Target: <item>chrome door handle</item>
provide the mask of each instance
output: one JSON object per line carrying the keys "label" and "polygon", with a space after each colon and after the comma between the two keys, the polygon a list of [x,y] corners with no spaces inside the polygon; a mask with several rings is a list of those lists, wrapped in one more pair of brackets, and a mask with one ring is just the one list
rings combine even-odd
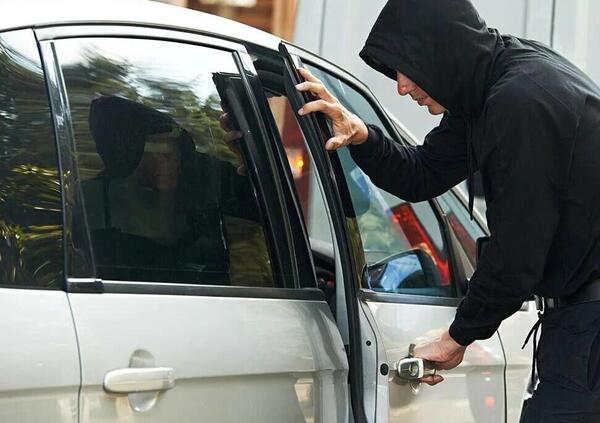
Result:
{"label": "chrome door handle", "polygon": [[430,362],[421,358],[408,357],[403,359],[399,360],[397,364],[397,373],[399,378],[405,380],[412,381],[420,379],[427,375],[434,374],[435,372],[433,364]]}
{"label": "chrome door handle", "polygon": [[175,380],[172,368],[160,367],[156,368],[127,368],[110,371],[104,376],[103,387],[106,392],[116,394],[127,394],[143,392],[152,392],[169,390],[175,386]]}

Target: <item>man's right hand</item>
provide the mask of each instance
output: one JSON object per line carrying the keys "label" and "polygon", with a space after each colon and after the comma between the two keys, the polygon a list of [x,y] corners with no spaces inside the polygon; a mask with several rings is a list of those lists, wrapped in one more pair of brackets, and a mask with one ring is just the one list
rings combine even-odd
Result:
{"label": "man's right hand", "polygon": [[321,112],[331,121],[333,132],[333,136],[327,141],[325,146],[327,150],[333,151],[341,147],[353,144],[360,144],[366,141],[368,136],[368,131],[364,122],[358,117],[346,109],[327,89],[321,81],[314,76],[306,68],[300,68],[299,71],[306,81],[295,86],[297,90],[303,92],[310,92],[320,99],[305,104],[298,112],[301,115],[307,115],[314,112]]}

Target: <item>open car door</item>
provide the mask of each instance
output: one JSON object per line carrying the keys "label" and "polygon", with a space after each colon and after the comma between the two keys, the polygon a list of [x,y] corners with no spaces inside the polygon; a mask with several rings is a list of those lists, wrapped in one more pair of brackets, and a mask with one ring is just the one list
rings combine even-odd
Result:
{"label": "open car door", "polygon": [[[416,380],[400,377],[398,363],[409,355],[409,345],[418,342],[420,337],[449,326],[452,321],[463,290],[465,277],[457,263],[458,247],[443,211],[435,201],[412,203],[404,201],[377,188],[355,163],[347,147],[328,154],[323,146],[332,134],[322,116],[310,115],[297,118],[303,131],[324,190],[338,251],[341,271],[346,295],[349,333],[352,403],[356,420],[401,422],[434,421],[477,422],[505,422],[504,355],[498,334],[488,340],[475,342],[467,351],[464,362],[457,368],[443,373],[446,381],[434,387],[423,386]],[[281,44],[280,51],[286,64],[288,97],[296,111],[311,99],[295,89],[294,85],[302,81],[296,69],[300,66],[307,66],[345,107],[368,123],[376,124],[389,136],[403,142],[372,95],[354,78],[319,58],[301,50]]]}

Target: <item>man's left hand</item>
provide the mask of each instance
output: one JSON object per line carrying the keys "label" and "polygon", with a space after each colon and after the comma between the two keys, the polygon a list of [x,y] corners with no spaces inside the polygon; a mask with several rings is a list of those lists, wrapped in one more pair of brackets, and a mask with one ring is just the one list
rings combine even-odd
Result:
{"label": "man's left hand", "polygon": [[[426,359],[434,363],[436,369],[441,370],[447,370],[452,369],[459,365],[463,359],[466,347],[459,344],[450,336],[448,330],[445,330],[429,337],[425,340],[418,343],[415,347],[413,353],[415,357]],[[435,385],[445,379],[441,376],[436,374],[422,378],[421,382],[431,385]]]}

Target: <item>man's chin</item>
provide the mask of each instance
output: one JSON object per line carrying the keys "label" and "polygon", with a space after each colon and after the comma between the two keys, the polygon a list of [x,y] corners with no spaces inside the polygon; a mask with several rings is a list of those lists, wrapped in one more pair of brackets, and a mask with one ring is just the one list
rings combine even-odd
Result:
{"label": "man's chin", "polygon": [[445,111],[446,110],[441,107],[440,107],[433,105],[435,106],[427,106],[428,110],[429,113],[434,116],[440,115],[444,113]]}

